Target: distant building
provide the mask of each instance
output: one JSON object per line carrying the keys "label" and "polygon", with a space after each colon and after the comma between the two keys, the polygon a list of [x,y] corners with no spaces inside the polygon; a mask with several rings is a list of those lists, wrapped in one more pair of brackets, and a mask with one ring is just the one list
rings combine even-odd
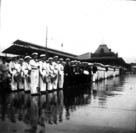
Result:
{"label": "distant building", "polygon": [[131,68],[131,72],[136,73],[136,63],[132,63],[130,64]]}
{"label": "distant building", "polygon": [[118,58],[118,54],[111,51],[112,50],[108,48],[106,44],[102,44],[104,45],[99,45],[99,46],[95,52],[93,53],[91,53],[91,58],[104,58],[102,57],[106,58],[104,57],[109,58]]}
{"label": "distant building", "polygon": [[95,63],[93,62],[101,63],[107,65],[107,64],[110,65],[121,66],[125,68],[127,67],[127,65],[123,58],[119,57],[118,58],[118,53],[113,52],[111,49],[110,50],[106,44],[101,44],[103,45],[99,45],[99,46],[94,53],[90,53],[90,59],[89,56],[87,58],[83,58],[85,57],[84,54],[79,56],[82,61],[85,61]]}

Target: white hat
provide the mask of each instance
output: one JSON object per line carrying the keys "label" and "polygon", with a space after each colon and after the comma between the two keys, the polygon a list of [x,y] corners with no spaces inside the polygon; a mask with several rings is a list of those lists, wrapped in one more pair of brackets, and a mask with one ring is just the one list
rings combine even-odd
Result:
{"label": "white hat", "polygon": [[92,63],[88,63],[89,66],[94,65]]}
{"label": "white hat", "polygon": [[47,55],[45,54],[41,54],[40,57],[45,57]]}
{"label": "white hat", "polygon": [[62,61],[65,59],[61,58],[58,60]]}
{"label": "white hat", "polygon": [[52,57],[55,58],[55,59],[59,57],[57,56]]}
{"label": "white hat", "polygon": [[20,61],[23,61],[23,58],[19,58]]}
{"label": "white hat", "polygon": [[48,60],[53,60],[53,58],[51,57],[49,57]]}
{"label": "white hat", "polygon": [[66,58],[66,61],[70,61],[70,58]]}
{"label": "white hat", "polygon": [[39,53],[36,52],[32,53],[32,55],[39,55],[37,54]]}
{"label": "white hat", "polygon": [[32,57],[28,56],[25,56],[24,60],[25,59],[30,59]]}

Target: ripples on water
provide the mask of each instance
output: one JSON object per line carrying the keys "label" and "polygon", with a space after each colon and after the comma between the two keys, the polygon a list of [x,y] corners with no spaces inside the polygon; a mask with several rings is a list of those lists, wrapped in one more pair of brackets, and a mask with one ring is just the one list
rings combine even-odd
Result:
{"label": "ripples on water", "polygon": [[31,96],[30,94],[23,92],[15,92],[7,95],[5,94],[1,94],[0,99],[0,125],[4,125],[0,129],[6,132],[12,129],[7,130],[5,125],[8,125],[9,127],[14,124],[18,126],[13,128],[12,132],[17,132],[18,128],[21,132],[21,128],[25,128],[24,132],[36,132],[37,128],[41,127],[41,131],[47,125],[59,125],[60,122],[64,124],[68,121],[72,123],[76,123],[80,125],[99,126],[109,126],[114,127],[119,127],[123,128],[127,126],[128,129],[135,128],[133,121],[129,120],[127,122],[132,122],[131,126],[124,122],[126,120],[123,115],[127,115],[126,111],[136,111],[136,75],[131,76],[127,75],[128,76],[118,77],[97,83],[80,84],[78,85],[68,86],[61,90],[56,91],[38,96]]}

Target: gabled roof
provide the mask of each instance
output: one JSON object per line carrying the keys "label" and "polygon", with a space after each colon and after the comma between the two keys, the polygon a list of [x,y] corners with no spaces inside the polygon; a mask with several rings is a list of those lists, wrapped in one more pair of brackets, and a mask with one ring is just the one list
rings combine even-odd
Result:
{"label": "gabled roof", "polygon": [[41,46],[31,43],[20,40],[16,40],[13,44],[14,45],[12,45],[3,51],[3,53],[13,54],[20,55],[26,55],[26,54],[30,55],[34,52],[40,53],[38,54],[46,53],[50,55],[56,55],[68,58],[72,58],[73,59],[77,58],[77,55],[72,54],[65,52],[64,52],[57,50],[49,48],[44,48],[46,47]]}
{"label": "gabled roof", "polygon": [[95,52],[95,54],[97,54],[101,53],[102,49],[103,51],[103,53],[111,53],[111,51],[107,46],[106,44],[101,44],[103,45],[99,45],[99,46]]}

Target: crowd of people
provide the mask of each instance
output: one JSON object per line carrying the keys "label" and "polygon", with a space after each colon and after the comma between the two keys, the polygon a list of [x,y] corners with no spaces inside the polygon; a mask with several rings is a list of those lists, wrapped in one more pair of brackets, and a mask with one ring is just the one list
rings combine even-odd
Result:
{"label": "crowd of people", "polygon": [[[9,63],[5,62],[5,64],[1,59],[0,62],[0,82],[3,83],[3,87],[8,84],[10,85],[12,91],[24,90],[26,92],[31,92],[32,95],[38,94],[39,92],[43,93],[47,91],[58,90],[56,89],[61,89],[66,85],[76,84],[98,80],[107,77],[109,72],[109,76],[113,76],[113,73],[116,74],[116,72],[115,68],[108,72],[106,77],[106,71],[108,71],[107,67],[101,66],[98,63],[94,65],[94,64],[86,62],[83,62],[75,60],[71,60],[68,58],[64,59],[57,56],[47,58],[46,54],[37,55],[39,54],[35,52],[30,56],[28,55],[23,58],[22,57],[12,58],[12,59]],[[97,70],[100,69],[99,71]]]}
{"label": "crowd of people", "polygon": [[[68,57],[64,62],[64,59],[57,56],[47,58],[45,54],[40,54],[42,55],[38,56],[38,53],[34,52],[31,56],[25,56],[23,59],[22,57],[18,58],[14,58],[8,63],[6,62],[5,64],[1,59],[0,72],[0,81],[3,82],[3,88],[9,81],[10,83],[11,89],[13,91],[23,90],[27,92],[31,92],[31,94],[36,94],[40,92],[44,92],[63,88],[64,84],[64,73],[66,78],[65,79],[68,83],[68,80],[72,79],[73,75],[77,76],[80,72],[76,70],[76,69],[80,69],[78,67],[79,61],[70,61],[70,59]],[[71,67],[76,68],[75,70],[71,68]],[[7,80],[8,78],[8,82]]]}

